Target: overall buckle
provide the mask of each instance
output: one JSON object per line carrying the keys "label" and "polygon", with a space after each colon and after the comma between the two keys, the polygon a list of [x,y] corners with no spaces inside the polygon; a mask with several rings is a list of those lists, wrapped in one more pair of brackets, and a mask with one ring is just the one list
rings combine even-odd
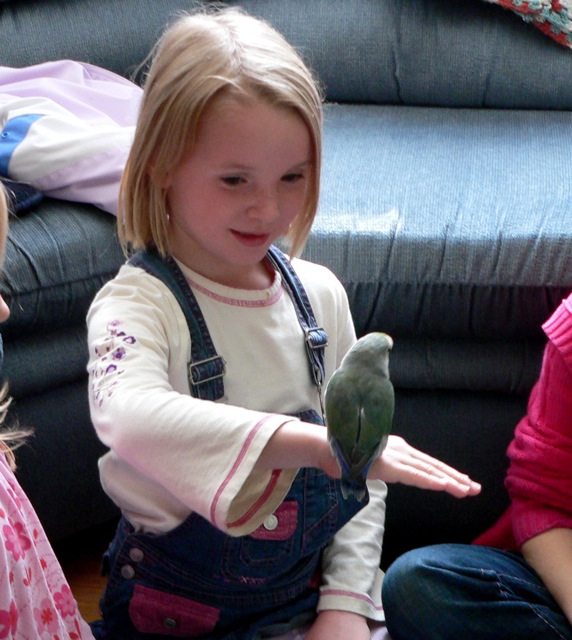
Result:
{"label": "overall buckle", "polygon": [[189,381],[194,387],[204,383],[223,377],[226,373],[226,362],[222,356],[217,355],[203,360],[188,363],[188,373]]}
{"label": "overall buckle", "polygon": [[315,327],[313,328],[307,328],[304,330],[306,343],[310,349],[314,350],[327,347],[328,345],[328,337],[326,331],[321,327]]}

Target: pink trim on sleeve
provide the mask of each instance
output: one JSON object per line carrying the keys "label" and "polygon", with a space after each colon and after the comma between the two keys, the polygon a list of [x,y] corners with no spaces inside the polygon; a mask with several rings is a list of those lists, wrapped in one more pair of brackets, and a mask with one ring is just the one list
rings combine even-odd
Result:
{"label": "pink trim on sleeve", "polygon": [[323,588],[320,593],[321,596],[329,596],[342,597],[353,598],[365,602],[376,611],[383,611],[383,605],[376,605],[374,601],[368,596],[363,594],[359,594],[348,590]]}
{"label": "pink trim on sleeve", "polygon": [[268,498],[272,493],[277,483],[278,479],[281,474],[281,469],[276,469],[272,471],[270,480],[265,490],[259,498],[243,516],[234,522],[228,524],[229,528],[241,526],[247,522],[259,511],[263,504],[265,504]]}
{"label": "pink trim on sleeve", "polygon": [[[224,479],[214,497],[210,510],[210,517],[212,524],[218,527],[217,523],[216,512],[219,500],[222,494],[232,480],[246,456],[249,449],[255,437],[263,426],[271,416],[269,415],[255,425],[249,434],[240,451],[230,471]],[[267,489],[246,514],[238,521],[228,526],[238,526],[249,515],[253,513],[253,509],[259,508],[262,500],[266,498],[277,482],[277,478],[273,472],[271,480]]]}

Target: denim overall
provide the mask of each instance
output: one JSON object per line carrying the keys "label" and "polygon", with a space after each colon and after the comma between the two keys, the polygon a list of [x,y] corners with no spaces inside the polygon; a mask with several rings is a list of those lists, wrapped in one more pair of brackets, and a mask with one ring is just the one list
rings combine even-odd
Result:
{"label": "denim overall", "polygon": [[[289,628],[313,619],[318,600],[321,552],[335,533],[365,505],[352,498],[343,500],[338,482],[315,469],[307,468],[299,471],[283,503],[250,535],[233,537],[221,532],[200,515],[193,513],[175,529],[160,535],[135,532],[125,518],[120,521],[116,534],[104,559],[104,571],[110,575],[101,603],[103,622],[93,624],[95,637],[113,640],[132,640],[199,637],[206,639],[247,640],[277,635]],[[189,387],[193,396],[211,400],[223,399],[224,360],[216,353],[197,302],[182,272],[173,260],[162,260],[156,253],[139,252],[130,261],[165,281],[176,296],[186,316],[191,334],[192,352],[189,367]],[[317,326],[305,290],[286,258],[277,248],[271,246],[267,258],[280,270],[285,288],[293,300],[300,323],[305,332],[306,348],[314,381],[320,388],[324,377],[323,352],[327,342],[325,331]],[[306,421],[323,424],[323,419],[312,409],[296,414]]]}

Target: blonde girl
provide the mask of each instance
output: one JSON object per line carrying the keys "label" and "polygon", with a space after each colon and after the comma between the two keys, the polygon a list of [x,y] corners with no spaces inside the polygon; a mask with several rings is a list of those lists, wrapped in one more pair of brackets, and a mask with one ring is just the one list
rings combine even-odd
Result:
{"label": "blonde girl", "polygon": [[479,491],[470,479],[394,437],[372,470],[366,501],[341,498],[338,467],[329,450],[321,409],[323,388],[356,337],[345,291],[329,269],[281,254],[275,242],[286,242],[291,257],[301,253],[316,212],[319,187],[322,118],[321,97],[316,81],[296,51],[269,24],[236,10],[203,11],[180,18],[159,41],[147,76],[138,123],[121,190],[119,231],[130,260],[97,296],[88,315],[90,358],[90,405],[94,427],[110,451],[99,461],[102,485],[124,514],[104,561],[110,578],[102,600],[102,619],[92,626],[97,637],[134,640],[153,637],[251,638],[276,635],[306,625],[308,640],[346,638],[366,640],[383,620],[379,563],[384,524],[386,481],[400,481],[465,497]]}

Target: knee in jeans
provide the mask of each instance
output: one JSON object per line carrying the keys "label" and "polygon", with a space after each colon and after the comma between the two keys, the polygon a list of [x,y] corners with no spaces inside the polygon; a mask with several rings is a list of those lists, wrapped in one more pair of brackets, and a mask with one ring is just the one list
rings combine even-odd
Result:
{"label": "knee in jeans", "polygon": [[398,601],[402,603],[423,600],[428,601],[437,590],[436,587],[441,581],[438,576],[440,572],[439,563],[436,559],[438,552],[438,547],[426,547],[407,552],[395,560],[387,570],[383,585],[383,598],[384,604]]}
{"label": "knee in jeans", "polygon": [[418,554],[414,551],[410,551],[399,557],[391,564],[386,573],[383,585],[384,593],[387,591],[390,596],[394,593],[410,593],[410,587],[416,588],[417,580],[417,575],[420,569]]}

